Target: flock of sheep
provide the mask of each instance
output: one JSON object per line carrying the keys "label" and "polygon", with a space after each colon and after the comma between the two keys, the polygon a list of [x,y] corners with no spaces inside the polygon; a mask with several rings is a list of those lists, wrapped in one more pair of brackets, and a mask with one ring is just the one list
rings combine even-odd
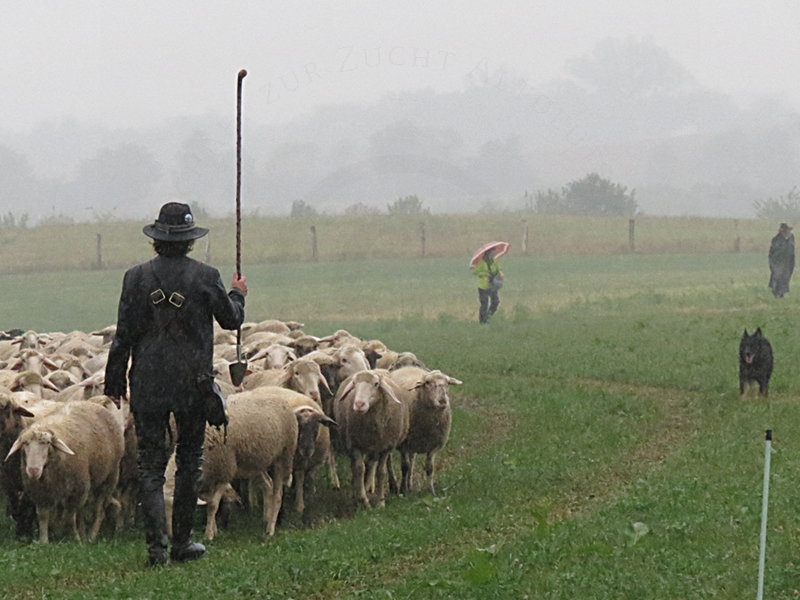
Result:
{"label": "flock of sheep", "polygon": [[[387,484],[391,493],[407,493],[411,488],[415,454],[425,454],[428,488],[434,493],[434,456],[448,441],[451,425],[449,386],[462,384],[459,380],[424,366],[413,353],[395,353],[378,340],[362,341],[342,329],[323,339],[305,334],[300,323],[270,320],[242,326],[243,351],[248,360],[248,372],[239,388],[231,383],[228,365],[236,359],[236,334],[217,329],[215,333],[215,372],[226,399],[229,424],[225,429],[207,427],[198,497],[207,505],[206,538],[213,539],[217,532],[217,512],[222,501],[237,498],[237,492],[247,488],[250,507],[261,499],[267,534],[274,535],[285,487],[294,487],[294,507],[308,523],[307,505],[312,500],[314,471],[326,464],[331,485],[339,488],[335,454],[350,458],[354,499],[361,506],[384,505]],[[47,543],[51,522],[67,529],[76,540],[96,538],[108,511],[119,529],[135,521],[138,495],[137,450],[133,419],[126,401],[120,409],[103,393],[105,362],[115,331],[113,326],[97,332],[47,333],[25,332],[0,336],[0,454],[4,459],[0,475],[8,513],[16,522],[18,535],[32,535],[37,519],[40,541]],[[170,513],[175,457],[167,467],[165,502]],[[402,464],[399,486],[391,462],[391,451],[398,450]]]}

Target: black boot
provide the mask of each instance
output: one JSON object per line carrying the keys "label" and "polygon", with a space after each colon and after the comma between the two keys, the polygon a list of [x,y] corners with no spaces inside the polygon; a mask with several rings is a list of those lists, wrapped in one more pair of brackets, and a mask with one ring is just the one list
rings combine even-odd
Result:
{"label": "black boot", "polygon": [[167,565],[167,552],[168,538],[166,532],[166,520],[162,488],[156,488],[148,491],[142,490],[142,509],[148,555],[147,566],[152,567]]}
{"label": "black boot", "polygon": [[191,541],[195,510],[197,503],[197,494],[193,476],[189,481],[180,481],[176,475],[172,522],[173,531],[172,546],[170,553],[170,559],[174,562],[184,562],[196,560],[202,557],[206,550],[203,544]]}

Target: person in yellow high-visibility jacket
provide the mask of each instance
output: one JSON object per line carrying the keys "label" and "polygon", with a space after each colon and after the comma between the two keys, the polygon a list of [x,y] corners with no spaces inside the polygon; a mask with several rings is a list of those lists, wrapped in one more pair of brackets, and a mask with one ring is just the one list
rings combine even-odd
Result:
{"label": "person in yellow high-visibility jacket", "polygon": [[488,323],[489,317],[495,314],[499,305],[499,299],[498,290],[502,287],[504,279],[503,273],[494,257],[496,252],[495,248],[491,248],[484,253],[481,261],[473,268],[473,272],[478,278],[478,288],[480,305],[479,314],[479,323]]}

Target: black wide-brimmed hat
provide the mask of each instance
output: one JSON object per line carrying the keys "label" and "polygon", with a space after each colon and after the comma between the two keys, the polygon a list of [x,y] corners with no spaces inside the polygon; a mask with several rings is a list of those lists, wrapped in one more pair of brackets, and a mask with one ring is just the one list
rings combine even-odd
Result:
{"label": "black wide-brimmed hat", "polygon": [[784,231],[791,232],[793,228],[788,225],[786,222],[780,224],[779,229]]}
{"label": "black wide-brimmed hat", "polygon": [[143,229],[144,234],[153,239],[167,241],[187,241],[201,238],[208,233],[209,229],[196,226],[190,207],[186,204],[174,202],[170,202],[162,206],[157,220],[151,225],[147,225]]}

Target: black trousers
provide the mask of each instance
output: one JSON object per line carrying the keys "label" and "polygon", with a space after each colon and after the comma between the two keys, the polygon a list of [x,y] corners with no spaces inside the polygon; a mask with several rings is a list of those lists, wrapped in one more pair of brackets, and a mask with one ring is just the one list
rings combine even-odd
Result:
{"label": "black trousers", "polygon": [[499,296],[497,290],[483,289],[478,288],[480,305],[479,316],[479,323],[487,323],[489,317],[495,314],[499,305]]}
{"label": "black trousers", "polygon": [[[138,463],[142,484],[141,495],[144,523],[149,545],[153,542],[158,544],[166,525],[163,491],[165,480],[165,471],[169,457],[171,435],[169,431],[169,412],[136,412],[134,415],[138,446]],[[177,432],[175,449],[177,469],[175,480],[173,523],[173,545],[185,545],[191,533],[191,524],[197,500],[197,483],[199,479],[206,420],[201,411],[174,412]]]}

